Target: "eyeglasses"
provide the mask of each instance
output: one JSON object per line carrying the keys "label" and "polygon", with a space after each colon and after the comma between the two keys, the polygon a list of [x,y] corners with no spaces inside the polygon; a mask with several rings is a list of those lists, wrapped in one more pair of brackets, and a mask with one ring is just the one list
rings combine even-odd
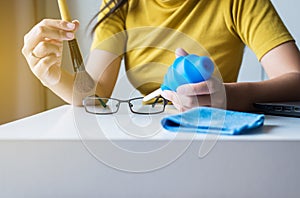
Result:
{"label": "eyeglasses", "polygon": [[158,114],[164,112],[165,108],[165,107],[168,102],[165,98],[161,97],[158,97],[153,100],[154,102],[150,102],[145,103],[142,97],[133,98],[128,100],[122,100],[114,98],[104,98],[96,96],[89,96],[83,99],[83,105],[85,108],[86,112],[93,114],[102,115],[113,114],[117,112],[118,112],[121,103],[128,103],[130,109],[132,113],[139,114],[149,115],[150,114]]}

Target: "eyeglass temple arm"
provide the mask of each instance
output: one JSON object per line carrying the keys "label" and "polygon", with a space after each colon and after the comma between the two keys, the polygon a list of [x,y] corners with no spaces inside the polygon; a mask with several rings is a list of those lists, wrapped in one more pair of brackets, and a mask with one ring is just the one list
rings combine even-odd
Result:
{"label": "eyeglass temple arm", "polygon": [[153,101],[152,107],[154,108],[156,104],[157,104],[159,99],[162,98],[164,100],[164,104],[165,106],[168,102],[166,99],[161,96],[159,98],[158,96],[154,102]]}
{"label": "eyeglass temple arm", "polygon": [[107,106],[105,102],[97,95],[94,96],[97,97],[98,100],[105,109]]}

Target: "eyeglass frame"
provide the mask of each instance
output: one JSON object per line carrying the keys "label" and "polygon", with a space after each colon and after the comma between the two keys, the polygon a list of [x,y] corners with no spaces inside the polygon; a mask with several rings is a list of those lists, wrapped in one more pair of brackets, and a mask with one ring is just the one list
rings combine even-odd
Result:
{"label": "eyeglass frame", "polygon": [[[159,101],[157,100],[162,99],[163,101],[163,108],[161,111],[152,113],[147,113],[137,112],[132,109],[132,105],[133,106],[130,102],[134,100],[142,99],[145,97],[137,97],[126,100],[123,100],[115,98],[106,98],[100,97],[96,95],[91,95],[93,96],[88,96],[83,99],[82,103],[84,107],[86,112],[91,114],[98,115],[109,115],[117,113],[119,110],[121,102],[122,103],[128,103],[129,109],[130,109],[132,113],[142,115],[151,115],[163,113],[165,111],[165,107],[168,103],[169,101],[161,96],[156,97],[155,101],[151,104],[154,108],[154,105]],[[113,100],[118,101],[118,105],[116,111],[104,113],[97,113],[89,111],[86,107],[85,102],[86,98],[87,99],[91,97],[94,97],[94,99],[98,99],[99,101],[105,108],[106,104],[103,100],[109,100],[109,99]]]}

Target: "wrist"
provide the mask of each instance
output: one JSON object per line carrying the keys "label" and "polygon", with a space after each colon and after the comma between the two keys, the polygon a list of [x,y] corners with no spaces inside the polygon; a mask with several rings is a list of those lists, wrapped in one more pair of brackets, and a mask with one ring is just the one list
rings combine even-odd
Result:
{"label": "wrist", "polygon": [[226,95],[227,109],[231,110],[242,111],[254,111],[253,103],[254,99],[253,97],[254,95],[252,91],[251,92],[252,88],[251,83],[247,83],[242,82],[244,83],[224,83],[225,88],[226,92]]}

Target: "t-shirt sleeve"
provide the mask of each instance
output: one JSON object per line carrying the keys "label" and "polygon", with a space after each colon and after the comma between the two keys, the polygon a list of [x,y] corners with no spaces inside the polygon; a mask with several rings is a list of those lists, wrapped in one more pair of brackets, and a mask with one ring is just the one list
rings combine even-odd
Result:
{"label": "t-shirt sleeve", "polygon": [[[91,50],[98,49],[104,50],[112,53],[118,55],[116,56],[121,56],[124,52],[126,44],[125,20],[126,16],[126,5],[125,5],[112,14],[99,25],[96,29],[94,35],[93,41],[91,46]],[[99,20],[110,10],[107,7],[104,11],[99,14],[98,20]],[[103,9],[106,4],[108,0],[103,0],[100,10]],[[111,4],[110,8],[113,6]]]}
{"label": "t-shirt sleeve", "polygon": [[235,24],[236,30],[237,33],[242,40],[256,55],[259,60],[269,51],[279,45],[288,41],[294,40],[279,16],[275,9],[270,0],[233,0],[233,20]]}

